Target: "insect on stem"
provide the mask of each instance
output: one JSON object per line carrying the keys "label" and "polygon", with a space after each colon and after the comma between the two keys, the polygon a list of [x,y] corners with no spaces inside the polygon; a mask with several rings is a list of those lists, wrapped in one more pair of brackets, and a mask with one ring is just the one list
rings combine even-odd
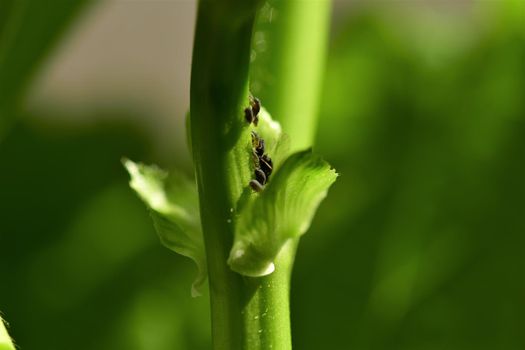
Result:
{"label": "insect on stem", "polygon": [[[273,169],[273,163],[269,155],[265,153],[265,141],[254,131],[251,132],[252,142],[252,156],[254,168],[254,175],[255,179],[252,179],[249,184],[252,189],[256,192],[261,192],[268,181]],[[250,100],[251,108],[246,108],[245,113],[247,121],[249,116],[253,121],[256,126],[256,122],[258,119],[250,117],[257,115],[260,110],[260,101],[256,98],[250,95]]]}
{"label": "insect on stem", "polygon": [[244,109],[245,118],[246,120],[249,124],[253,123],[256,127],[258,124],[258,113],[260,112],[261,104],[259,99],[250,95],[249,98],[250,107]]}
{"label": "insect on stem", "polygon": [[256,180],[251,180],[249,184],[252,189],[256,192],[260,192],[264,190],[264,185],[263,185]]}

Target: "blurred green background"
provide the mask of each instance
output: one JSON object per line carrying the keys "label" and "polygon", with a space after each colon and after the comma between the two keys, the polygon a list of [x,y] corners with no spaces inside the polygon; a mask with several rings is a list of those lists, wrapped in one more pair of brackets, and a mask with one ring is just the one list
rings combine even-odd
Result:
{"label": "blurred green background", "polygon": [[[310,232],[302,238],[293,278],[292,303],[293,333],[295,349],[499,349],[504,350],[525,349],[525,28],[525,3],[521,1],[336,1],[316,149],[342,174],[319,211]],[[188,106],[189,68],[195,3],[191,1],[112,1],[90,4],[85,1],[0,0],[0,309],[10,324],[10,332],[22,349],[157,349],[210,349],[208,297],[190,298],[190,284],[196,272],[192,263],[160,246],[145,208],[127,186],[128,179],[119,161],[122,156],[192,173],[184,138],[183,116]]]}

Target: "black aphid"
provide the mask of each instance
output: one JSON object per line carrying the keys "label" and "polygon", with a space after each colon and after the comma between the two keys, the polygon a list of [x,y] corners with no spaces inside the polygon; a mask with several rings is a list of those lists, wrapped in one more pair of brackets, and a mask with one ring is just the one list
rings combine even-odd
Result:
{"label": "black aphid", "polygon": [[260,168],[265,174],[267,178],[269,178],[273,170],[273,163],[270,157],[266,154],[265,154],[259,158],[259,164]]}
{"label": "black aphid", "polygon": [[249,108],[245,108],[244,112],[245,114],[245,118],[248,123],[253,123],[256,127],[258,124],[258,113],[260,112],[261,104],[259,99],[250,95],[249,98],[250,107]]}
{"label": "black aphid", "polygon": [[244,111],[246,121],[251,124],[254,120],[254,117],[253,112],[251,108],[245,108]]}
{"label": "black aphid", "polygon": [[265,185],[267,181],[267,179],[266,175],[261,169],[257,168],[254,173],[255,173],[255,178],[260,184]]}
{"label": "black aphid", "polygon": [[264,189],[264,185],[263,185],[256,180],[251,180],[249,184],[252,189],[256,192],[260,192]]}
{"label": "black aphid", "polygon": [[258,135],[258,134],[253,131],[252,130],[251,136],[252,134],[252,146],[258,158],[262,157],[265,151],[265,141],[261,138]]}
{"label": "black aphid", "polygon": [[255,118],[258,114],[260,112],[261,104],[259,99],[255,97],[251,96],[250,100],[250,104]]}
{"label": "black aphid", "polygon": [[[251,132],[252,142],[252,157],[255,170],[254,171],[255,179],[250,181],[250,186],[254,191],[259,192],[263,190],[273,170],[273,163],[270,157],[265,152],[265,141],[254,131]],[[246,109],[245,112],[247,120],[258,113],[260,109],[260,103],[258,99],[250,97],[251,110]],[[256,118],[252,121],[256,124]]]}
{"label": "black aphid", "polygon": [[265,141],[262,139],[260,139],[260,141],[258,145],[255,149],[256,153],[259,157],[262,157],[265,151]]}

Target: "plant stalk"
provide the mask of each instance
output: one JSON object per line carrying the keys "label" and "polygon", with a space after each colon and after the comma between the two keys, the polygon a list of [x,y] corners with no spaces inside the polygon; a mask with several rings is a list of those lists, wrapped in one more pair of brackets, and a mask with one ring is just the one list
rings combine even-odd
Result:
{"label": "plant stalk", "polygon": [[253,1],[238,0],[234,1],[200,1],[198,8],[191,77],[190,108],[191,113],[190,124],[192,148],[199,194],[201,217],[207,258],[211,305],[212,337],[214,350],[229,350],[244,349],[245,333],[243,315],[243,309],[249,301],[245,295],[243,278],[231,270],[227,264],[227,259],[232,246],[234,231],[234,210],[236,203],[249,180],[249,155],[241,144],[244,134],[248,133],[242,112],[248,101],[248,78],[251,40],[257,4]]}
{"label": "plant stalk", "polygon": [[280,122],[284,130],[290,137],[292,151],[303,150],[313,145],[317,128],[318,115],[329,35],[331,0],[315,0],[311,1],[291,0],[286,1],[276,0],[268,0],[268,6],[264,7],[258,20],[254,46],[256,57],[252,65],[251,76],[253,92],[259,96],[274,119]]}
{"label": "plant stalk", "polygon": [[[200,207],[207,259],[210,290],[213,348],[217,350],[261,350],[272,349],[291,350],[291,336],[289,307],[290,279],[297,242],[292,240],[281,251],[275,263],[276,269],[271,275],[259,278],[243,277],[233,272],[226,263],[233,241],[236,204],[243,194],[250,190],[248,183],[252,176],[250,169],[251,155],[249,149],[250,132],[244,119],[243,109],[248,105],[248,84],[252,36],[259,0],[203,0],[199,2],[192,67],[190,108],[191,112],[190,123],[192,149],[200,200]],[[298,149],[310,146],[313,139],[317,99],[320,70],[319,59],[309,60],[283,75],[274,93],[261,94],[264,103],[267,95],[270,113],[275,113],[292,139],[292,148]],[[325,26],[319,26],[315,16],[325,17],[327,12],[303,11],[302,6],[310,8],[309,2],[297,1],[282,1],[288,12],[283,12],[282,21],[290,20],[288,26],[281,22],[274,33],[275,37],[284,36],[285,42],[278,40],[270,55],[275,55],[275,61],[269,67],[279,74],[283,72],[297,54],[324,46]],[[286,116],[278,114],[297,107],[305,96],[309,99],[300,110]],[[307,86],[299,92],[287,89],[301,89],[302,77],[306,77],[308,83],[317,86]],[[307,29],[307,20],[313,20],[312,25],[317,28]],[[296,40],[290,48],[284,44],[292,39]],[[311,33],[321,29],[320,35]],[[325,55],[311,52],[312,56]],[[296,126],[303,122],[309,125]]]}

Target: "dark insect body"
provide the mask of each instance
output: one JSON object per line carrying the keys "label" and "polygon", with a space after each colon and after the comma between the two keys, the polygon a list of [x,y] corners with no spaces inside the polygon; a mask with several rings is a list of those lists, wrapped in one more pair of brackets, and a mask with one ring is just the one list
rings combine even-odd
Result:
{"label": "dark insect body", "polygon": [[260,138],[256,132],[252,131],[251,136],[252,134],[252,146],[255,153],[258,157],[262,157],[265,151],[265,141],[261,138]]}
{"label": "dark insect body", "polygon": [[260,112],[261,104],[259,99],[250,95],[249,97],[249,101],[250,107],[244,109],[245,118],[246,120],[249,124],[253,123],[256,127],[258,124],[258,113]]}
{"label": "dark insect body", "polygon": [[265,143],[263,139],[260,139],[260,141],[255,149],[256,154],[260,157],[262,157],[264,153],[265,149]]}
{"label": "dark insect body", "polygon": [[250,103],[254,116],[257,116],[260,111],[261,105],[260,101],[258,98],[251,96],[250,97]]}
{"label": "dark insect body", "polygon": [[244,111],[246,121],[250,124],[254,121],[255,116],[254,118],[253,112],[251,108],[245,108]]}
{"label": "dark insect body", "polygon": [[262,169],[256,168],[254,174],[255,172],[255,178],[259,183],[263,185],[266,184],[267,180],[266,174],[261,170]]}
{"label": "dark insect body", "polygon": [[257,180],[251,180],[249,184],[252,189],[256,192],[260,192],[264,190],[264,185],[260,184]]}
{"label": "dark insect body", "polygon": [[[273,170],[273,163],[270,157],[265,152],[265,141],[254,131],[251,132],[252,142],[252,155],[254,167],[254,175],[255,179],[252,179],[249,184],[252,189],[256,192],[261,192],[264,188]],[[244,111],[247,122],[252,123],[257,127],[258,120],[257,116],[260,111],[261,105],[259,99],[256,98],[250,95],[250,108],[246,108]]]}
{"label": "dark insect body", "polygon": [[273,163],[270,157],[266,154],[259,156],[256,149],[254,147],[253,151],[254,157],[254,164],[255,168],[254,173],[255,179],[250,181],[250,185],[253,190],[257,192],[261,192],[266,184],[273,170]]}
{"label": "dark insect body", "polygon": [[266,154],[265,154],[259,158],[259,164],[260,168],[265,174],[268,179],[273,170],[273,163],[270,157]]}

